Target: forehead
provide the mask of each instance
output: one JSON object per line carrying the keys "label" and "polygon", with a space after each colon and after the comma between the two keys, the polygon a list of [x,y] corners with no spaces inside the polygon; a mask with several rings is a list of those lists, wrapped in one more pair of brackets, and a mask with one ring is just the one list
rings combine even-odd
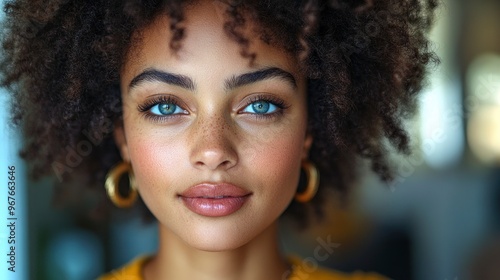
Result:
{"label": "forehead", "polygon": [[[200,1],[187,6],[184,10],[184,19],[179,25],[184,31],[184,37],[180,42],[180,49],[174,51],[170,45],[170,39],[172,35],[170,28],[171,20],[165,15],[160,15],[150,24],[134,34],[136,43],[129,51],[122,72],[122,76],[127,74],[126,72],[132,68],[141,68],[159,66],[153,64],[160,64],[166,67],[177,66],[190,62],[205,63],[208,67],[214,60],[209,58],[218,57],[220,62],[227,62],[227,58],[231,56],[231,63],[242,67],[251,68],[249,58],[241,55],[244,45],[226,32],[225,27],[229,19],[226,13],[227,6],[219,1]],[[237,29],[248,41],[248,52],[256,55],[254,67],[270,66],[279,66],[293,72],[298,72],[296,57],[280,48],[267,44],[260,39],[255,23],[247,21],[243,29]]]}

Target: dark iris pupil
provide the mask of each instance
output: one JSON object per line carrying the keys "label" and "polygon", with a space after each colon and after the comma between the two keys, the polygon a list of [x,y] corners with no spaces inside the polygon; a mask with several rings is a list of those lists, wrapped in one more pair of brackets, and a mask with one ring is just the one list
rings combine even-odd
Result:
{"label": "dark iris pupil", "polygon": [[269,109],[269,103],[262,101],[258,101],[260,102],[255,102],[252,106],[254,111],[257,113],[262,113],[260,114],[266,113]]}
{"label": "dark iris pupil", "polygon": [[171,114],[175,112],[176,106],[177,105],[165,103],[164,104],[160,104],[159,109],[160,113],[164,114],[165,115]]}

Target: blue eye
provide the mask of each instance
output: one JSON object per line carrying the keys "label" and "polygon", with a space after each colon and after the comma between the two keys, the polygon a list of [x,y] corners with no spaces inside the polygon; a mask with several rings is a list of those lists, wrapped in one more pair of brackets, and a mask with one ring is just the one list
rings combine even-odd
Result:
{"label": "blue eye", "polygon": [[253,102],[246,107],[244,108],[242,112],[257,114],[263,115],[264,114],[270,114],[276,112],[278,109],[278,107],[272,103],[267,101],[262,100],[258,100],[258,101]]}
{"label": "blue eye", "polygon": [[186,110],[183,109],[177,105],[172,103],[160,103],[155,105],[150,108],[150,112],[155,115],[170,115],[177,114],[186,113]]}

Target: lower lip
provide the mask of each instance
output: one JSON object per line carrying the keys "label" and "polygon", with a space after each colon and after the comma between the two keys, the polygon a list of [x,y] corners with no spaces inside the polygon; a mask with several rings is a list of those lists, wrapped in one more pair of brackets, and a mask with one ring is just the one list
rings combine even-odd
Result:
{"label": "lower lip", "polygon": [[226,216],[231,214],[239,210],[245,203],[248,199],[248,194],[247,196],[235,197],[214,198],[188,197],[181,197],[186,207],[195,213],[204,216],[213,217],[217,217]]}

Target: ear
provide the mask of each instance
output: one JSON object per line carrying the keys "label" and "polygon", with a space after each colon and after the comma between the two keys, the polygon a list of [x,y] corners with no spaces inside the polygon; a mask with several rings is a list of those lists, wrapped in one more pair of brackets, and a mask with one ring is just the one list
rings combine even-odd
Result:
{"label": "ear", "polygon": [[115,125],[114,132],[114,137],[115,143],[117,146],[120,152],[122,159],[126,162],[130,162],[129,152],[127,143],[124,129],[123,124],[123,122],[120,122]]}
{"label": "ear", "polygon": [[313,142],[313,138],[311,134],[309,133],[307,133],[304,142],[302,158],[303,160],[308,159],[309,155],[309,152]]}

